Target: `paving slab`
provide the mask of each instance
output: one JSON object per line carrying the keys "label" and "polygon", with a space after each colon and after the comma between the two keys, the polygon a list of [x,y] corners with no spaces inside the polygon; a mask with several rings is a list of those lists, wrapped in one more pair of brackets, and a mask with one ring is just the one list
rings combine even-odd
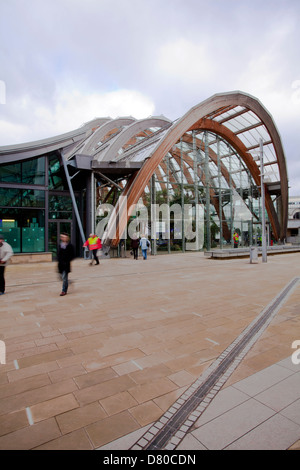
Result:
{"label": "paving slab", "polygon": [[[87,261],[78,258],[73,262],[68,295],[60,298],[61,285],[55,262],[9,265],[6,270],[6,294],[0,299],[0,339],[6,344],[6,364],[0,364],[0,449],[19,449],[130,448],[189,388],[291,280],[298,277],[300,253],[271,256],[266,263],[251,264],[247,259],[219,260],[206,259],[202,253],[178,254],[150,256],[147,261],[124,258],[101,261],[100,265],[91,267]],[[199,448],[254,445],[253,428],[266,431],[265,446],[286,448],[298,440],[299,366],[290,361],[293,341],[300,340],[300,288],[297,284],[262,335],[231,374],[192,430],[186,431],[177,448],[193,448],[198,443]],[[201,441],[203,429],[212,429],[213,422],[222,422],[220,442]],[[289,438],[280,442],[280,434],[270,444],[266,434],[275,418]],[[225,419],[251,415],[251,404],[256,411],[247,425],[246,418],[228,436]]]}
{"label": "paving slab", "polygon": [[290,448],[300,438],[300,407],[299,392],[300,388],[298,368],[292,363],[291,356],[284,360],[252,375],[230,386],[223,388],[208,408],[198,420],[193,430],[189,432],[178,447],[178,449],[185,449],[188,444],[191,449],[207,449],[214,450],[218,449],[243,450],[284,450]]}

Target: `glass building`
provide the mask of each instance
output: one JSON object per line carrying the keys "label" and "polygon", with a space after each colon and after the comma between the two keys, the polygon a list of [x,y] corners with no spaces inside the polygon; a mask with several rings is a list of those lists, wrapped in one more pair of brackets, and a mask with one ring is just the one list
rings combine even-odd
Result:
{"label": "glass building", "polygon": [[[179,119],[173,122],[163,116],[137,120],[132,117],[95,119],[75,131],[60,136],[26,144],[0,147],[0,229],[16,253],[52,252],[55,257],[60,232],[69,232],[79,257],[83,255],[82,243],[92,231],[102,237],[105,251],[117,250],[121,243],[129,243],[132,233],[147,233],[152,240],[153,253],[219,248],[224,249],[233,246],[233,232],[239,232],[239,246],[260,245],[262,229],[262,215],[265,211],[268,244],[285,242],[288,214],[288,183],[285,157],[279,133],[271,115],[256,98],[240,91],[215,95],[194,107]],[[262,205],[261,188],[263,182],[266,206]]]}

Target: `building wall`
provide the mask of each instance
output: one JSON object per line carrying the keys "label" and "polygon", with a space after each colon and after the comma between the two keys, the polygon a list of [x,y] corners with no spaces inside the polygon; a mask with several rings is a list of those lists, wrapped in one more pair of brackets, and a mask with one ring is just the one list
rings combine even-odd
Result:
{"label": "building wall", "polygon": [[288,243],[300,244],[300,196],[290,196],[289,199],[289,212],[288,219],[287,240]]}

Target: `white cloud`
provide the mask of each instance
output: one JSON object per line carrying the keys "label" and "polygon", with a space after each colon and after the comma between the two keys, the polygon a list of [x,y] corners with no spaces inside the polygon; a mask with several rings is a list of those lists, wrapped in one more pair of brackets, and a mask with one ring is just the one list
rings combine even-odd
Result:
{"label": "white cloud", "polygon": [[274,21],[273,28],[269,27],[258,34],[247,62],[244,65],[242,73],[239,74],[237,80],[244,90],[260,99],[264,105],[272,114],[276,122],[280,123],[293,121],[300,118],[300,83],[299,68],[295,56],[296,52],[295,47],[295,38],[297,34],[298,28],[296,17],[288,11],[280,16],[274,16]]}
{"label": "white cloud", "polygon": [[190,85],[196,82],[198,83],[208,79],[212,75],[214,67],[212,62],[206,51],[204,44],[196,42],[194,42],[182,37],[174,41],[163,44],[158,50],[157,63],[160,72],[169,76],[171,81],[178,80],[188,83]]}
{"label": "white cloud", "polygon": [[69,131],[75,129],[86,122],[97,117],[110,117],[114,118],[120,116],[126,116],[130,115],[138,119],[144,118],[154,113],[155,106],[151,100],[142,94],[136,91],[123,89],[102,94],[96,93],[86,94],[78,90],[64,92],[58,97],[53,123],[54,127],[61,129],[68,127]]}
{"label": "white cloud", "polygon": [[85,93],[75,89],[72,90],[59,92],[55,99],[54,105],[48,106],[41,104],[37,105],[28,95],[23,97],[19,102],[15,103],[15,108],[22,110],[22,113],[28,112],[31,116],[23,125],[3,120],[0,130],[0,145],[8,145],[16,143],[22,143],[26,141],[31,141],[49,137],[77,129],[83,124],[97,117],[109,117],[114,118],[120,116],[132,116],[138,119],[145,118],[153,114],[155,107],[153,102],[146,96],[134,90],[123,89],[105,93]]}
{"label": "white cloud", "polygon": [[256,96],[261,99],[263,104],[272,115],[277,125],[281,127],[284,123],[287,125],[295,125],[295,120],[300,121],[300,88],[293,91],[291,83],[287,83],[285,87],[281,87],[279,90],[273,89],[265,90],[257,89],[253,91],[256,92]]}
{"label": "white cloud", "polygon": [[13,0],[2,3],[0,21],[0,64],[0,146],[46,138],[75,129],[96,117],[130,115],[139,118],[161,113],[171,119],[179,118],[195,105],[216,93],[239,90],[256,96],[273,116],[285,146],[290,175],[294,178],[293,187],[300,172],[297,162],[299,158],[300,86],[299,51],[300,30],[299,26],[300,0],[279,1],[267,0],[238,1],[233,0],[209,2],[202,0],[153,0],[149,9],[149,0],[130,0],[130,8],[125,0],[89,0],[85,2],[78,0],[30,0],[30,2]]}
{"label": "white cloud", "polygon": [[141,93],[133,90],[118,90],[100,95],[93,95],[89,96],[88,105],[98,113],[100,108],[103,114],[107,113],[113,117],[131,114],[138,118],[144,118],[154,112],[154,103],[148,98]]}
{"label": "white cloud", "polygon": [[[0,120],[0,145],[6,146],[7,145],[11,145],[17,142],[23,142],[28,141],[28,129],[26,126],[19,124],[9,122],[4,120]],[[18,136],[17,141],[16,136]]]}
{"label": "white cloud", "polygon": [[0,80],[0,104],[5,104],[6,100],[6,85],[4,81],[2,80]]}
{"label": "white cloud", "polygon": [[293,91],[292,93],[291,100],[294,106],[296,106],[299,111],[300,107],[300,79],[299,79],[292,82],[291,88],[296,91]]}

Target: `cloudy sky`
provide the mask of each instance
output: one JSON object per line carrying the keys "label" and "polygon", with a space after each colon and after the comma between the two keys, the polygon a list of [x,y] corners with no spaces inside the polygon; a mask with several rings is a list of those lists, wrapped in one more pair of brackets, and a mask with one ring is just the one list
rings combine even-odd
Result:
{"label": "cloudy sky", "polygon": [[240,90],[256,96],[273,116],[281,136],[286,154],[291,195],[300,195],[300,0],[72,0],[0,0],[0,146],[32,141],[74,130],[95,117],[131,115],[138,118],[162,114],[173,120],[185,114],[190,108],[216,93]]}

